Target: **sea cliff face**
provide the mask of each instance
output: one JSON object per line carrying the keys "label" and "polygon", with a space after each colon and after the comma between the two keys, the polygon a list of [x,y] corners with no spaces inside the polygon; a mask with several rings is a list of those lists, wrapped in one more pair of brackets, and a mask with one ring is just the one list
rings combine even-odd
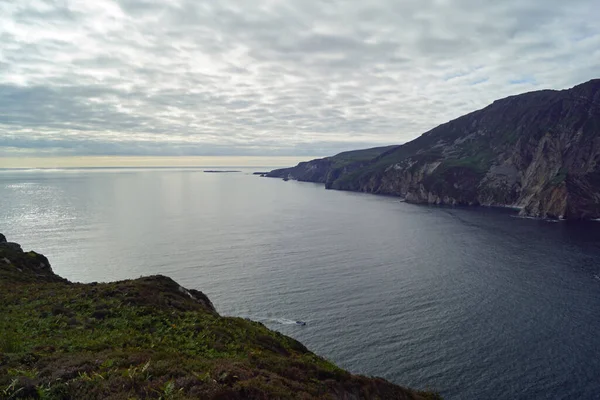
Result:
{"label": "sea cliff face", "polygon": [[416,139],[403,145],[341,153],[335,156],[301,163],[296,167],[271,171],[267,176],[325,183],[325,188],[401,196],[409,202],[435,204],[505,206],[519,208],[523,215],[545,218],[570,219],[589,219],[600,218],[600,78],[563,91],[547,90],[527,93],[498,100],[489,106],[432,129]]}
{"label": "sea cliff face", "polygon": [[24,252],[19,244],[8,242],[0,233],[0,399],[129,399],[133,398],[186,399],[440,399],[436,394],[415,391],[395,385],[382,379],[353,375],[312,353],[298,341],[268,329],[260,323],[238,318],[220,316],[208,298],[200,291],[184,288],[168,277],[154,276],[119,282],[82,284],[72,283],[54,274],[46,257],[33,251]]}

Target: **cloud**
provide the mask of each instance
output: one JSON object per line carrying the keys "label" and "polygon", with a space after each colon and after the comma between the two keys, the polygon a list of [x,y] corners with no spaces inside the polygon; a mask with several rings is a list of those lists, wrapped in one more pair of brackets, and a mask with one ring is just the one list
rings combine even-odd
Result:
{"label": "cloud", "polygon": [[387,0],[359,1],[317,0],[197,1],[127,0],[65,1],[24,0],[17,2],[0,2],[0,154],[12,153],[198,155],[212,154],[295,155],[329,154],[354,148],[406,142],[433,127],[510,94],[545,88],[566,88],[598,76],[600,61],[600,29],[596,23],[597,1],[589,0],[476,1],[472,0]]}

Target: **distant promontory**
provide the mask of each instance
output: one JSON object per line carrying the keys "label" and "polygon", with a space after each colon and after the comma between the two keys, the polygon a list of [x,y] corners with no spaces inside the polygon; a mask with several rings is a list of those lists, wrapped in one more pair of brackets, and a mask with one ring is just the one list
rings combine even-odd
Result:
{"label": "distant promontory", "polygon": [[432,129],[414,140],[405,144],[346,152],[330,157],[300,163],[296,167],[273,170],[266,176],[324,183],[326,188],[400,196],[408,202],[431,204],[500,206],[520,209],[520,215],[556,219],[600,219],[600,79],[595,79],[566,90],[542,90],[509,97],[494,102],[485,108],[466,115]]}

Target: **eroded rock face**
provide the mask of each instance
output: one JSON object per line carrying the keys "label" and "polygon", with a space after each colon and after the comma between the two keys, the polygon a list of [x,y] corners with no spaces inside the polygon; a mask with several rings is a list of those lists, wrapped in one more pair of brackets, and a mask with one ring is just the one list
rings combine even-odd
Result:
{"label": "eroded rock face", "polygon": [[[600,79],[596,79],[567,90],[557,91],[547,90],[528,93],[499,100],[485,108],[439,126],[406,144],[387,148],[367,160],[352,161],[352,151],[328,158],[302,163],[293,168],[272,171],[269,175],[325,183],[326,188],[402,196],[409,202],[434,204],[508,206],[521,209],[523,215],[547,218],[581,219],[600,218]],[[355,152],[364,154],[374,148]]]}

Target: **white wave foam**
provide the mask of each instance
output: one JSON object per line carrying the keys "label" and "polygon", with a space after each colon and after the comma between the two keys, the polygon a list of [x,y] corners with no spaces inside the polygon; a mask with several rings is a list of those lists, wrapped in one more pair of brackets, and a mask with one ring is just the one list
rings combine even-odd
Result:
{"label": "white wave foam", "polygon": [[296,322],[297,321],[283,318],[276,318],[275,321],[281,324],[289,325],[292,324],[296,324]]}
{"label": "white wave foam", "polygon": [[275,323],[285,325],[296,325],[298,320],[294,320],[285,318],[275,317],[277,318],[269,317],[264,317],[248,316],[250,317],[245,317],[247,318],[254,321],[265,323]]}

